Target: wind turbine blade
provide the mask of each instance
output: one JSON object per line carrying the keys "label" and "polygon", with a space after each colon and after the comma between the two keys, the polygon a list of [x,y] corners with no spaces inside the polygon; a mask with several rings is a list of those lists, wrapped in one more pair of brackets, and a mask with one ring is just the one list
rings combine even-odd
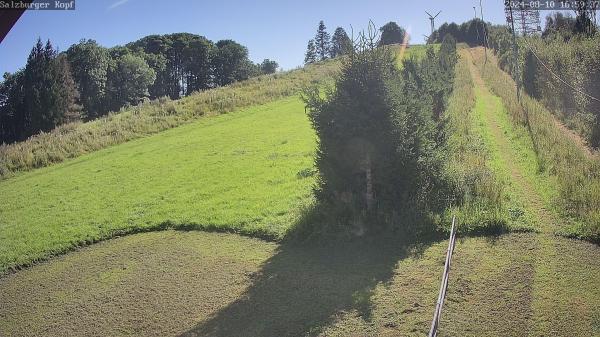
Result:
{"label": "wind turbine blade", "polygon": [[442,12],[440,11],[433,17],[435,18]]}
{"label": "wind turbine blade", "polygon": [[426,13],[431,17],[433,16],[428,12],[426,10],[425,13]]}

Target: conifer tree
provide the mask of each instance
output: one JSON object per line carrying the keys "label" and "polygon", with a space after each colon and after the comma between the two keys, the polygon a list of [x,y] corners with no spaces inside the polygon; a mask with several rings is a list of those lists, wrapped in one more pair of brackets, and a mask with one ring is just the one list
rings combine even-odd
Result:
{"label": "conifer tree", "polygon": [[307,51],[306,51],[304,63],[308,64],[316,62],[317,55],[316,53],[315,44],[313,39],[310,39],[307,46]]}
{"label": "conifer tree", "polygon": [[72,76],[70,64],[65,54],[60,54],[51,62],[52,80],[51,93],[56,100],[53,109],[56,110],[52,113],[55,117],[54,122],[54,127],[62,124],[69,123],[81,120],[82,116],[82,106],[76,103],[80,97],[76,84]]}
{"label": "conifer tree", "polygon": [[24,112],[24,126],[27,136],[31,135],[41,128],[38,116],[42,115],[43,93],[43,89],[47,86],[46,69],[49,62],[45,56],[43,43],[39,37],[37,41],[32,49],[28,58],[24,73]]}
{"label": "conifer tree", "polygon": [[6,72],[3,77],[4,80],[0,83],[0,143],[11,143],[26,138],[25,131],[25,116],[23,107],[24,101],[24,93],[23,86],[24,72],[22,69],[12,74]]}
{"label": "conifer tree", "polygon": [[41,131],[48,131],[59,125],[76,118],[77,113],[80,109],[75,104],[78,94],[67,62],[63,55],[59,57],[49,40],[44,46],[39,38],[36,44],[30,53],[24,73],[24,107],[26,132],[27,136],[35,134]]}
{"label": "conifer tree", "polygon": [[[362,34],[350,50],[350,57],[342,59],[342,68],[333,88],[323,97],[321,89],[315,86],[304,91],[303,98],[309,111],[309,117],[319,140],[315,162],[319,175],[316,190],[320,216],[325,218],[317,231],[361,235],[387,227],[399,231],[419,231],[418,222],[432,210],[439,211],[443,206],[444,197],[449,190],[444,173],[444,120],[436,109],[438,104],[442,107],[452,83],[452,77],[456,58],[455,47],[449,39],[438,56],[433,49],[428,50],[425,60],[409,59],[404,61],[403,68],[399,71],[390,48],[378,46],[374,27],[370,27],[368,35]],[[432,98],[437,95],[441,96],[438,103]]]}
{"label": "conifer tree", "polygon": [[326,30],[326,27],[323,21],[320,21],[317,32],[314,39],[316,52],[319,61],[327,59],[329,55],[330,43],[330,37]]}
{"label": "conifer tree", "polygon": [[330,53],[330,57],[332,58],[349,53],[351,46],[351,41],[346,32],[343,28],[337,27],[333,35],[331,40]]}
{"label": "conifer tree", "polygon": [[316,191],[319,201],[324,204],[328,204],[341,211],[340,220],[353,222],[357,218],[372,215],[374,211],[392,200],[389,193],[394,190],[394,177],[398,175],[391,168],[398,157],[395,151],[394,132],[392,119],[398,108],[399,73],[388,50],[367,47],[367,41],[356,51],[352,51],[353,56],[343,61],[341,73],[335,84],[335,91],[329,93],[324,100],[316,87],[306,90],[303,96],[309,110],[309,116],[319,139],[316,163],[320,173],[320,185]]}

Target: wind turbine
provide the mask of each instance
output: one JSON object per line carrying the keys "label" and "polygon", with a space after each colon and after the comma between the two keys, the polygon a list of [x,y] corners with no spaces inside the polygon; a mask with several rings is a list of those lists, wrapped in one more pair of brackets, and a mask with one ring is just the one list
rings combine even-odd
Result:
{"label": "wind turbine", "polygon": [[434,21],[437,16],[442,12],[440,11],[434,16],[433,16],[429,13],[426,11],[424,12],[427,14],[428,14],[431,25],[431,33],[432,35],[435,29],[435,26]]}
{"label": "wind turbine", "polygon": [[425,39],[425,42],[427,45],[429,38],[430,37],[424,34],[422,34]]}

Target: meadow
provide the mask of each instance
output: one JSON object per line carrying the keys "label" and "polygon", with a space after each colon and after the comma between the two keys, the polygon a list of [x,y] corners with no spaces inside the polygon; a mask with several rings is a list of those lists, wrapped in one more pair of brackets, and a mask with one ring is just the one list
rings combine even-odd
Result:
{"label": "meadow", "polygon": [[469,61],[466,56],[466,48],[462,46],[459,60],[455,68],[456,73],[454,87],[445,113],[448,119],[448,128],[449,132],[448,149],[450,155],[446,169],[451,180],[456,189],[457,198],[446,212],[441,223],[446,224],[451,222],[452,215],[456,215],[460,220],[459,233],[468,232],[507,232],[512,225],[508,216],[508,208],[505,201],[505,181],[500,180],[490,166],[492,157],[483,137],[484,132],[477,121],[477,111],[481,110],[481,106],[476,104],[476,98],[474,84],[469,71]]}
{"label": "meadow", "polygon": [[[313,162],[316,140],[300,98],[292,93],[307,81],[327,85],[339,63],[332,61],[286,74],[261,77],[227,87],[206,91],[180,100],[150,103],[93,122],[72,126],[71,132],[61,136],[61,130],[35,137],[25,142],[4,147],[3,160],[10,162],[16,158],[44,158],[53,153],[67,151],[57,161],[86,152],[97,146],[106,148],[60,163],[4,179],[0,184],[0,273],[71,250],[76,247],[119,235],[172,228],[228,231],[275,240],[280,240],[311,203],[315,171]],[[210,102],[214,105],[225,104],[222,100],[208,98],[226,96],[235,94],[224,108],[214,113],[194,113]],[[222,113],[237,106],[255,105],[228,113]],[[110,144],[124,142],[128,137],[139,138],[116,146]],[[425,48],[415,46],[407,55]],[[272,102],[260,106],[255,103],[268,100]],[[90,147],[78,137],[91,140]],[[172,113],[161,104],[174,107]],[[33,168],[28,163],[19,169]],[[152,135],[165,127],[171,129]],[[107,138],[94,133],[106,134]]]}
{"label": "meadow", "polygon": [[298,94],[302,88],[310,84],[325,84],[331,82],[332,77],[339,68],[339,60],[330,60],[282,73],[260,76],[226,86],[195,93],[182,99],[173,101],[166,97],[125,108],[90,122],[65,124],[47,133],[41,133],[24,141],[8,145],[0,143],[0,179],[5,179],[23,171],[43,167],[101,149],[160,132],[208,116],[212,116],[233,111],[237,109],[265,103]]}
{"label": "meadow", "polygon": [[[249,336],[264,337],[295,336],[422,336],[427,334],[439,287],[439,281],[447,245],[445,241],[409,247],[398,241],[384,240],[375,245],[368,243],[329,247],[308,247],[272,243],[230,234],[167,230],[158,232],[131,235],[99,243],[1,278],[0,335],[36,336],[93,335],[196,336]],[[555,252],[549,254],[539,249],[538,234],[527,233],[457,240],[450,282],[439,336],[516,336],[524,333],[535,335],[590,336],[600,333],[598,322],[600,290],[592,280],[600,278],[600,251],[589,243],[557,238]],[[540,266],[551,268],[551,273],[542,273]]]}
{"label": "meadow", "polygon": [[3,181],[0,185],[2,200],[0,207],[0,271],[28,264],[39,259],[69,250],[77,246],[117,235],[134,232],[173,228],[231,231],[272,239],[281,238],[294,220],[295,212],[310,199],[313,177],[313,158],[316,139],[305,114],[303,105],[296,96],[232,113],[203,119],[187,125],[100,151]]}

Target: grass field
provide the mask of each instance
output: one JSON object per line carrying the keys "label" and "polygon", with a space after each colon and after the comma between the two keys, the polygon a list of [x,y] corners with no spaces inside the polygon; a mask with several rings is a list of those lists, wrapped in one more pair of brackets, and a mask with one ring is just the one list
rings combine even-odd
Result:
{"label": "grass field", "polygon": [[[0,182],[0,274],[15,267],[24,266],[53,255],[68,251],[78,246],[122,234],[170,228],[229,231],[271,239],[280,239],[294,223],[302,208],[312,202],[311,190],[314,179],[313,161],[316,139],[304,110],[304,105],[296,95],[217,116],[208,116],[190,124],[98,151],[58,164],[22,174]],[[244,104],[246,96],[254,90],[267,92],[281,86],[270,82],[262,86],[254,79],[250,83],[217,90],[237,92],[237,87],[248,92],[240,98]],[[325,83],[335,65],[309,67],[307,78],[317,77],[314,83]],[[189,111],[208,91],[176,103],[182,111]],[[289,96],[299,84],[290,73],[280,78]],[[404,55],[423,54],[425,46],[415,46]],[[118,118],[129,121],[128,112]]]}
{"label": "grass field", "polygon": [[445,213],[444,224],[450,224],[452,216],[457,216],[460,220],[459,233],[468,232],[488,233],[493,232],[503,232],[511,230],[524,230],[530,227],[521,220],[510,217],[507,200],[506,180],[502,179],[501,173],[493,169],[493,151],[486,143],[486,132],[478,118],[485,107],[476,92],[470,70],[468,57],[463,46],[457,66],[453,91],[448,103],[445,113],[448,119],[448,150],[450,157],[447,163],[447,172],[454,185],[460,190],[458,194],[463,196],[457,206],[449,208]]}
{"label": "grass field", "polygon": [[[162,231],[154,233],[137,234],[100,243],[0,279],[0,319],[0,335],[15,336],[115,335],[174,336],[245,336],[249,337],[314,336],[424,336],[428,330],[438,291],[446,246],[445,242],[408,247],[401,244],[353,245],[342,247],[306,248],[268,243],[260,240],[219,233]],[[594,336],[600,334],[600,290],[592,280],[600,278],[600,250],[588,243],[562,239],[555,241],[558,255],[544,255],[538,248],[537,234],[511,234],[495,238],[470,238],[458,241],[439,336]],[[541,279],[536,270],[539,264],[554,264],[558,273],[550,279]]]}
{"label": "grass field", "polygon": [[411,45],[407,48],[403,48],[398,45],[393,45],[392,48],[393,52],[397,54],[396,62],[398,67],[401,68],[403,64],[402,61],[410,57],[418,59],[423,58],[426,54],[428,48],[432,47],[436,51],[438,51],[440,47],[440,44],[433,44],[431,45]]}
{"label": "grass field", "polygon": [[74,123],[62,125],[47,133],[41,133],[24,141],[8,145],[0,144],[0,180],[8,178],[21,172],[54,164],[108,147],[153,134],[191,122],[207,116],[212,116],[285,98],[298,95],[306,85],[325,85],[331,82],[334,75],[339,70],[340,64],[339,60],[329,60],[286,72],[260,76],[226,86],[195,93],[181,99],[173,101],[164,97],[132,107],[124,107],[120,111],[87,123]]}
{"label": "grass field", "polygon": [[[0,336],[122,335],[179,336],[421,336],[427,333],[437,297],[447,242],[405,242],[386,240],[313,247],[285,241],[277,243],[226,233],[206,233],[213,229],[278,240],[293,226],[305,206],[312,202],[314,136],[299,98],[292,97],[226,114],[209,117],[158,134],[101,150],[66,162],[19,175],[0,182],[0,265],[2,272],[118,234],[160,230],[121,237],[83,248],[0,278]],[[460,71],[467,109],[461,109],[454,97],[453,147],[465,152],[453,159],[456,165],[465,160],[461,174],[485,189],[472,194],[493,201],[497,193],[503,205],[497,210],[483,207],[469,213],[472,221],[509,217],[510,229],[535,228],[537,233],[518,233],[458,239],[439,336],[600,336],[600,248],[590,243],[557,237],[552,233],[562,226],[560,215],[551,210],[553,195],[548,175],[536,171],[536,158],[531,143],[512,122],[504,102],[490,90],[469,54],[462,52]],[[198,229],[202,231],[176,231],[167,229]]]}
{"label": "grass field", "polygon": [[25,265],[42,258],[69,250],[76,246],[122,233],[167,228],[225,230],[279,239],[294,221],[295,213],[302,204],[310,202],[313,179],[313,154],[316,140],[304,111],[303,105],[296,96],[233,113],[209,118],[155,135],[116,146],[4,181],[0,185],[0,272],[19,265]]}
{"label": "grass field", "polygon": [[505,203],[511,220],[525,227],[534,227],[539,231],[541,226],[545,226],[533,214],[538,208],[549,208],[556,191],[551,186],[550,178],[545,174],[539,172],[537,168],[537,159],[530,138],[519,129],[513,128],[508,113],[500,98],[491,94],[473,65],[470,70],[475,81],[476,104],[472,116],[476,126],[475,132],[483,137],[484,143],[490,154],[489,163],[495,174],[502,182],[504,189],[503,203]]}

